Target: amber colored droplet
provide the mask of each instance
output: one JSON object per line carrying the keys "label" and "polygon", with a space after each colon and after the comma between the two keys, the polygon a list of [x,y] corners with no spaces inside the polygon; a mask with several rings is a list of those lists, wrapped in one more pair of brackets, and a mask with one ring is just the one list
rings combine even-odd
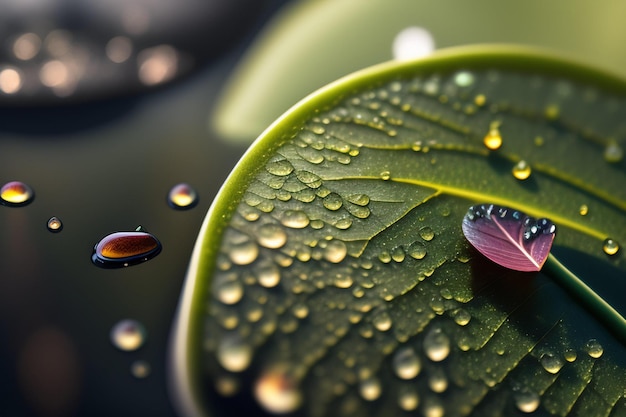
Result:
{"label": "amber colored droplet", "polygon": [[500,148],[502,144],[502,138],[499,129],[496,127],[492,127],[484,138],[483,142],[486,147],[491,150],[496,150]]}
{"label": "amber colored droplet", "polygon": [[60,232],[63,228],[63,224],[59,218],[55,217],[51,217],[47,222],[47,227],[50,232],[56,233]]}
{"label": "amber colored droplet", "polygon": [[159,241],[151,234],[140,230],[130,232],[117,232],[107,235],[95,245],[92,260],[95,265],[105,268],[118,268],[137,264],[148,260],[154,257],[160,253],[162,247]]}
{"label": "amber colored droplet", "polygon": [[0,204],[13,207],[17,207],[24,206],[32,202],[34,197],[34,193],[31,187],[24,183],[19,181],[12,181],[3,185],[0,191]]}
{"label": "amber colored droplet", "polygon": [[526,161],[522,160],[521,160],[513,167],[512,172],[514,177],[519,180],[525,180],[530,177],[532,170],[530,166]]}
{"label": "amber colored droplet", "polygon": [[184,183],[180,183],[171,188],[168,194],[168,203],[171,207],[176,209],[183,210],[190,209],[196,206],[198,202],[198,196],[195,190],[188,184]]}

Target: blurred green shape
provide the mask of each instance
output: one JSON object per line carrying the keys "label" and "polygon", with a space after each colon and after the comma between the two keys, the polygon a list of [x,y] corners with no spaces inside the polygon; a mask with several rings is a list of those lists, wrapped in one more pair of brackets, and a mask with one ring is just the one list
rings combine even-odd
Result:
{"label": "blurred green shape", "polygon": [[[626,414],[626,352],[620,330],[596,316],[592,301],[582,306],[554,280],[553,272],[521,273],[498,267],[473,250],[461,233],[461,222],[470,204],[491,203],[521,210],[534,217],[548,217],[559,227],[552,251],[580,280],[624,316],[626,251],[607,244],[607,238],[626,243],[626,166],[623,158],[626,85],[621,78],[543,53],[514,47],[472,47],[442,50],[421,61],[384,64],[355,73],[311,95],[282,116],[252,146],[226,182],[205,219],[190,266],[174,335],[175,387],[187,415],[237,416],[291,413],[300,416],[383,416],[408,414],[458,416],[515,416],[528,415],[616,416]],[[497,135],[503,141],[497,150],[488,139]],[[524,176],[518,173],[521,160],[529,167]]]}
{"label": "blurred green shape", "polygon": [[468,2],[411,0],[315,0],[297,2],[287,8],[272,21],[249,49],[224,89],[215,111],[210,117],[210,128],[225,140],[251,142],[274,120],[298,100],[335,79],[362,68],[392,59],[392,45],[397,34],[407,27],[421,27],[431,32],[437,48],[480,43],[514,43],[551,48],[581,60],[624,74],[626,33],[622,18],[626,13],[626,3],[612,2],[597,3],[580,0],[505,2],[494,0],[480,0]]}

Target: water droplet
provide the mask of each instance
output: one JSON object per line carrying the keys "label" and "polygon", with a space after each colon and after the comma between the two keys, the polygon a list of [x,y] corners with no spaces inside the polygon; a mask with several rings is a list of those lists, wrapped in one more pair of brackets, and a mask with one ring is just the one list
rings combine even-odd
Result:
{"label": "water droplet", "polygon": [[619,251],[620,247],[617,241],[614,240],[610,238],[608,238],[604,240],[603,245],[603,251],[608,255],[614,255]]}
{"label": "water droplet", "polygon": [[350,214],[356,217],[361,219],[365,219],[369,217],[371,213],[370,209],[368,207],[364,207],[356,205],[348,205],[346,208]]}
{"label": "water droplet", "polygon": [[560,108],[556,105],[551,105],[546,108],[545,113],[546,118],[550,120],[555,120],[559,117],[560,113]]}
{"label": "water droplet", "polygon": [[459,309],[456,313],[454,317],[454,320],[458,325],[463,326],[467,325],[470,321],[471,317],[470,313],[463,309]]}
{"label": "water droplet", "polygon": [[496,124],[495,128],[492,123],[492,126],[487,134],[484,138],[483,142],[486,147],[491,150],[498,150],[501,146],[503,141],[499,130]]}
{"label": "water droplet", "polygon": [[114,346],[123,351],[133,351],[139,349],[145,342],[147,333],[143,325],[138,321],[130,319],[124,319],[115,324],[111,330],[110,335],[110,339]]}
{"label": "water droplet", "polygon": [[603,156],[606,161],[610,163],[615,163],[620,162],[623,158],[624,153],[622,148],[617,142],[613,141],[609,141],[609,142],[605,148]]}
{"label": "water droplet", "polygon": [[425,353],[429,359],[435,362],[440,362],[447,358],[450,352],[450,341],[447,335],[444,334],[440,328],[436,328],[429,331],[424,338],[423,345]]}
{"label": "water droplet", "polygon": [[369,204],[370,200],[369,196],[365,194],[352,194],[348,196],[347,200],[351,203],[360,206],[365,206]]}
{"label": "water droplet", "polygon": [[286,160],[280,160],[278,161],[269,162],[265,167],[268,172],[274,175],[281,176],[286,176],[293,172],[294,168],[290,162]]}
{"label": "water droplet", "polygon": [[525,180],[530,177],[531,173],[531,168],[529,164],[524,160],[521,160],[513,167],[512,172],[514,177],[519,180]]}
{"label": "water droplet", "polygon": [[437,368],[432,371],[428,381],[428,384],[431,390],[436,393],[443,393],[448,387],[448,381],[445,375],[441,369]]}
{"label": "water droplet", "polygon": [[344,230],[350,228],[353,222],[351,219],[347,218],[343,218],[343,219],[338,220],[334,225],[337,229]]}
{"label": "water droplet", "polygon": [[216,291],[217,298],[224,304],[231,305],[235,304],[241,300],[243,296],[243,285],[238,281],[232,280],[214,284],[214,291]]}
{"label": "water droplet", "polygon": [[131,364],[131,374],[135,377],[140,379],[146,377],[150,374],[151,368],[148,362],[147,362],[143,360],[137,360]]}
{"label": "water droplet", "polygon": [[392,258],[395,262],[399,263],[404,261],[406,255],[402,247],[397,247],[392,250],[391,256]]}
{"label": "water droplet", "polygon": [[162,247],[159,241],[151,234],[144,231],[139,226],[136,231],[130,232],[116,232],[108,235],[101,239],[94,247],[92,258],[92,262],[99,267],[108,268],[116,268],[139,264],[152,258],[159,254]]}
{"label": "water droplet", "polygon": [[425,246],[422,242],[416,241],[409,246],[407,250],[408,254],[413,258],[418,260],[423,259],[426,255],[427,251]]}
{"label": "water droplet", "polygon": [[298,388],[297,381],[287,373],[284,367],[278,366],[263,373],[254,385],[254,395],[257,401],[266,411],[276,414],[283,414],[290,413],[296,410],[301,406],[302,400],[302,396]]}
{"label": "water droplet", "polygon": [[478,106],[484,106],[486,102],[486,96],[482,94],[478,94],[474,99],[474,103]]}
{"label": "water droplet", "polygon": [[313,126],[311,130],[312,130],[312,132],[318,135],[321,135],[325,133],[325,128],[322,126],[316,125],[318,126]]}
{"label": "water droplet", "polygon": [[347,254],[347,246],[343,241],[339,240],[333,240],[328,243],[326,247],[323,255],[325,259],[329,262],[334,263],[338,263],[344,260]]}
{"label": "water droplet", "polygon": [[300,229],[304,228],[309,225],[310,221],[308,217],[304,212],[296,210],[288,210],[283,213],[281,221],[282,224],[287,227],[296,229]]}
{"label": "water droplet", "polygon": [[391,175],[390,171],[383,171],[380,173],[380,177],[381,179],[386,181],[390,179],[391,177]]}
{"label": "water droplet", "polygon": [[250,346],[242,342],[239,335],[235,334],[231,334],[223,338],[218,346],[217,355],[217,359],[224,369],[233,372],[241,372],[247,369],[251,362],[253,352]]}
{"label": "water droplet", "polygon": [[297,318],[302,319],[306,318],[307,317],[309,313],[309,309],[307,305],[306,304],[298,303],[300,304],[295,304],[293,307],[293,313]]}
{"label": "water droplet", "polygon": [[539,406],[540,402],[540,398],[538,394],[534,392],[524,390],[515,392],[514,396],[517,408],[521,411],[527,413],[531,413],[537,410]]}
{"label": "water droplet", "polygon": [[406,411],[412,411],[418,408],[419,402],[419,397],[417,393],[413,391],[407,391],[399,394],[398,399],[398,404],[400,408]]}
{"label": "water droplet", "polygon": [[384,251],[379,254],[378,258],[381,262],[386,263],[390,263],[392,258],[388,251]]}
{"label": "water droplet", "polygon": [[465,71],[461,71],[463,72],[458,72],[454,77],[454,83],[460,87],[466,87],[472,85],[474,82],[474,77],[472,73]]}
{"label": "water droplet", "polygon": [[575,350],[573,349],[569,349],[565,351],[564,356],[565,360],[568,362],[574,362],[577,358],[577,354]]}
{"label": "water droplet", "polygon": [[280,281],[281,277],[280,272],[275,265],[269,265],[260,269],[257,278],[260,285],[267,288],[272,288],[278,285]]}
{"label": "water droplet", "polygon": [[419,358],[413,348],[406,346],[408,347],[403,347],[397,350],[393,358],[393,369],[398,377],[405,380],[409,380],[417,377],[421,370],[421,363]]}
{"label": "water droplet", "polygon": [[540,360],[541,364],[546,371],[552,374],[555,374],[559,372],[563,366],[563,363],[559,357],[550,353],[546,353],[542,355]]}
{"label": "water droplet", "polygon": [[426,241],[430,241],[434,238],[435,234],[432,228],[428,226],[425,226],[420,229],[418,233],[419,233],[420,237]]}
{"label": "water droplet", "polygon": [[379,314],[373,318],[372,322],[375,328],[379,331],[384,332],[389,330],[392,326],[392,321],[390,316],[385,312]]}
{"label": "water droplet", "polygon": [[63,225],[60,219],[56,217],[52,216],[47,222],[47,229],[51,232],[56,233],[61,231],[63,227]]}
{"label": "water droplet", "polygon": [[168,194],[168,204],[173,208],[183,210],[190,209],[196,206],[198,202],[198,196],[195,190],[188,184],[184,183],[180,183],[171,188]]}
{"label": "water droplet", "polygon": [[342,198],[337,194],[335,193],[330,193],[330,194],[326,196],[323,200],[323,206],[329,210],[335,211],[341,208],[343,204]]}
{"label": "water droplet", "polygon": [[579,207],[579,214],[582,216],[586,216],[588,214],[589,210],[588,206],[584,204]]}
{"label": "water droplet", "polygon": [[246,265],[250,264],[255,261],[258,256],[259,250],[257,245],[254,241],[250,240],[245,240],[241,242],[233,245],[229,247],[228,255],[230,259],[234,264],[241,265]]}
{"label": "water droplet", "polygon": [[258,228],[257,240],[260,245],[267,248],[275,249],[280,248],[286,244],[287,238],[287,234],[278,224],[269,223],[262,226]]}
{"label": "water droplet", "polygon": [[359,391],[362,398],[368,401],[373,401],[379,398],[382,392],[382,388],[379,380],[372,377],[362,380],[359,386]]}
{"label": "water droplet", "polygon": [[0,191],[0,204],[13,207],[18,207],[27,205],[33,201],[34,197],[34,192],[31,187],[24,183],[19,181],[12,181],[3,185]]}
{"label": "water droplet", "polygon": [[598,358],[602,356],[603,352],[603,348],[601,344],[595,339],[590,339],[585,345],[584,349],[588,354],[590,357],[594,358]]}

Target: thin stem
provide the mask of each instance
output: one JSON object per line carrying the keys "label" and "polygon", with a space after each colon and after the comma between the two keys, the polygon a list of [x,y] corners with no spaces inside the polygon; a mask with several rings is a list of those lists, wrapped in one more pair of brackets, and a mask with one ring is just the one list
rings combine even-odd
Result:
{"label": "thin stem", "polygon": [[592,289],[562,264],[557,259],[554,255],[550,253],[543,267],[543,271],[556,281],[580,301],[603,323],[606,324],[610,331],[623,342],[626,342],[626,319]]}

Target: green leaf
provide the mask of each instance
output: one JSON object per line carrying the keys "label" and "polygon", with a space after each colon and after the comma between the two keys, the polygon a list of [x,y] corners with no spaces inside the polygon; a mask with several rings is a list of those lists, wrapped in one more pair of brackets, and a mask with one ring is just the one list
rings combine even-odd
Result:
{"label": "green leaf", "polygon": [[[510,47],[448,50],[413,63],[392,63],[364,70],[318,91],[285,114],[258,139],[233,172],[209,212],[198,239],[181,304],[175,339],[176,389],[188,414],[224,416],[288,413],[305,416],[379,416],[413,414],[429,416],[489,416],[542,415],[626,416],[626,352],[619,329],[594,310],[594,302],[579,303],[579,295],[561,286],[562,280],[575,289],[579,280],[623,316],[626,312],[625,250],[604,250],[605,239],[626,243],[626,167],[622,155],[626,131],[626,84],[612,75],[523,49]],[[472,250],[460,231],[466,208],[475,203],[492,203],[522,210],[533,217],[548,217],[559,227],[552,251],[572,273],[573,282],[554,264],[543,273],[521,273],[500,268]],[[483,138],[501,136],[503,145],[497,150],[487,149]],[[516,170],[522,160],[531,169]]]}

